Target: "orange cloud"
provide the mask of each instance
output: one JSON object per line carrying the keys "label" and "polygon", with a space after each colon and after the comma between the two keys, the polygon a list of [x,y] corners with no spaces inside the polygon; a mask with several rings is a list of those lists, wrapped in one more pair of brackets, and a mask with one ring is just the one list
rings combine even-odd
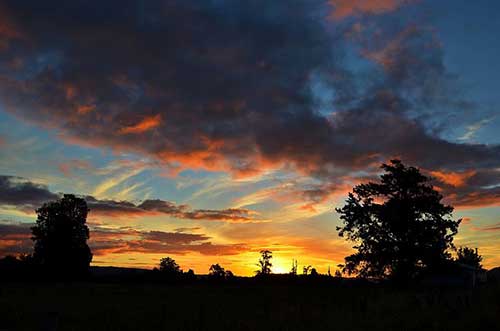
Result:
{"label": "orange cloud", "polygon": [[77,113],[81,115],[84,115],[96,109],[94,105],[81,105],[77,107]]}
{"label": "orange cloud", "polygon": [[250,249],[244,244],[215,244],[210,241],[207,241],[212,238],[204,234],[175,232],[153,231],[139,231],[127,228],[114,229],[104,228],[96,228],[91,231],[89,243],[95,256],[117,255],[135,253],[164,254],[171,254],[184,255],[194,253],[217,256],[222,255],[237,255]]}
{"label": "orange cloud", "polygon": [[16,223],[8,223],[0,222],[0,256],[11,255],[17,255],[23,253],[29,253],[31,249],[32,245],[30,229],[29,226],[31,225]]}
{"label": "orange cloud", "polygon": [[463,218],[462,219],[461,225],[462,223],[462,225],[471,224],[472,220],[473,219],[469,217],[465,217]]}
{"label": "orange cloud", "polygon": [[[256,176],[267,170],[279,168],[284,163],[280,160],[271,160],[259,154],[256,148],[250,148],[245,155],[239,154],[240,162],[235,165],[232,159],[227,157],[227,153],[231,151],[236,151],[242,146],[241,142],[233,140],[216,139],[202,135],[197,138],[200,143],[198,148],[188,151],[182,151],[167,149],[157,153],[158,158],[166,162],[169,166],[168,176],[174,177],[179,173],[188,169],[204,170],[209,171],[225,171],[229,173],[236,179],[242,179]],[[252,145],[252,142],[248,142],[248,146]]]}
{"label": "orange cloud", "polygon": [[380,14],[396,10],[402,6],[414,1],[416,0],[330,0],[329,3],[335,8],[331,15],[331,18],[337,20],[343,19],[350,16],[366,13],[371,14]]}
{"label": "orange cloud", "polygon": [[63,88],[66,99],[69,100],[73,99],[77,94],[77,88],[70,84],[64,84],[62,88]]}
{"label": "orange cloud", "polygon": [[413,36],[417,35],[419,31],[417,27],[413,25],[407,27],[399,33],[383,47],[376,50],[371,51],[365,50],[362,52],[365,57],[371,60],[380,65],[388,72],[395,64],[397,62],[403,47],[404,42],[409,39]]}
{"label": "orange cloud", "polygon": [[465,185],[468,179],[476,175],[476,171],[472,170],[467,171],[459,173],[460,172],[449,172],[435,171],[431,171],[430,174],[445,184],[455,187],[461,187]]}
{"label": "orange cloud", "polygon": [[134,125],[125,127],[120,130],[119,133],[122,134],[136,134],[145,132],[159,126],[161,123],[161,115],[159,114],[157,115],[144,118],[141,122],[140,122]]}
{"label": "orange cloud", "polygon": [[496,206],[500,206],[500,194],[497,189],[490,192],[487,190],[482,190],[484,191],[473,192],[462,195],[452,194],[448,195],[445,200],[450,202],[453,205],[460,209],[466,209],[487,207]]}

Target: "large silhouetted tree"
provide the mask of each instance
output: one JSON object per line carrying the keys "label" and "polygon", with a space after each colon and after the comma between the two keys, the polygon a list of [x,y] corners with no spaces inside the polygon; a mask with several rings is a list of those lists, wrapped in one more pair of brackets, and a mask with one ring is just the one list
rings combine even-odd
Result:
{"label": "large silhouetted tree", "polygon": [[389,164],[383,164],[382,168],[385,172],[381,177],[380,182],[371,182],[355,186],[349,195],[344,207],[336,209],[344,225],[337,228],[339,235],[353,241],[357,252],[345,258],[344,270],[350,273],[357,273],[361,276],[388,277],[402,281],[407,281],[416,276],[420,271],[437,269],[450,259],[449,249],[453,247],[452,241],[460,222],[451,219],[453,208],[442,203],[442,197],[430,183],[431,179],[425,176],[416,167],[407,167],[398,160],[394,160]]}
{"label": "large silhouetted tree", "polygon": [[32,233],[32,239],[34,242],[34,251],[33,258],[36,263],[41,265],[49,271],[55,272],[77,274],[82,274],[88,271],[92,256],[89,246],[86,244],[89,237],[89,230],[86,224],[86,220],[88,211],[86,201],[73,195],[64,195],[61,199],[46,203],[40,208],[36,210],[38,217],[35,226],[31,227]]}

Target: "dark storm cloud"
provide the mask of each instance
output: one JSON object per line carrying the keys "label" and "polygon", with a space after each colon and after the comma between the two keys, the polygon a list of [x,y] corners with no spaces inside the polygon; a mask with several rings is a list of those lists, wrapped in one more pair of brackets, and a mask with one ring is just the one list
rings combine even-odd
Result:
{"label": "dark storm cloud", "polygon": [[32,210],[38,207],[47,201],[57,199],[59,195],[51,192],[46,185],[34,183],[23,178],[11,176],[0,175],[0,205],[16,206],[24,210]]}
{"label": "dark storm cloud", "polygon": [[236,208],[218,210],[192,209],[187,205],[178,205],[172,202],[158,199],[144,201],[139,204],[135,204],[127,201],[99,200],[91,196],[86,196],[85,198],[92,213],[97,215],[120,216],[159,215],[166,215],[181,219],[222,221],[235,222],[259,222],[255,212],[246,209]]}
{"label": "dark storm cloud", "polygon": [[[245,209],[230,209],[214,210],[192,209],[187,205],[178,205],[172,202],[157,199],[153,200],[146,200],[138,204],[126,201],[102,200],[97,199],[91,196],[84,196],[92,215],[121,216],[131,216],[150,215],[154,214],[161,215],[166,215],[182,219],[205,220],[236,222],[255,222],[259,221],[255,212]],[[0,206],[13,206],[23,211],[32,212],[44,203],[60,198],[59,194],[52,193],[47,186],[35,183],[21,177],[5,176],[0,176]]]}
{"label": "dark storm cloud", "polygon": [[[0,99],[7,110],[23,118],[60,131],[62,137],[68,141],[142,153],[155,157],[175,169],[197,168],[230,172],[237,176],[251,175],[266,169],[284,167],[331,182],[358,170],[374,171],[380,161],[396,157],[426,168],[444,171],[461,171],[473,168],[492,169],[500,167],[500,147],[452,143],[440,137],[443,123],[459,109],[470,111],[471,105],[457,96],[454,79],[444,65],[442,49],[432,30],[415,25],[404,26],[394,20],[383,23],[374,18],[367,18],[367,27],[345,40],[347,23],[330,22],[332,3],[342,9],[338,2],[323,0],[189,1],[171,0],[167,1],[108,1],[94,4],[86,1],[6,1],[0,9],[9,19],[0,56]],[[142,206],[111,202],[98,208],[156,211],[196,219],[200,217],[232,217],[233,211],[190,211],[165,202]],[[360,78],[348,70],[344,59],[346,41],[357,43],[365,57],[376,63],[378,69]],[[327,116],[318,110],[318,92],[312,87],[316,79],[336,93],[331,107],[334,116]],[[491,181],[485,187],[498,184]],[[355,5],[353,12],[362,10]]]}
{"label": "dark storm cloud", "polygon": [[111,216],[128,215],[132,216],[135,214],[144,214],[144,210],[139,209],[134,203],[126,201],[116,201],[107,199],[105,200],[100,200],[95,198],[91,196],[84,196],[85,199],[90,210],[91,215],[95,214],[98,215],[106,215]]}
{"label": "dark storm cloud", "polygon": [[42,6],[37,2],[8,2],[6,7],[16,25],[23,29],[25,38],[12,41],[8,52],[2,54],[6,61],[22,57],[24,65],[17,70],[6,70],[1,78],[2,89],[1,97],[7,109],[47,125],[55,124],[73,138],[91,143],[116,146],[152,154],[164,160],[193,167],[221,168],[244,173],[258,169],[255,160],[260,148],[255,142],[255,129],[268,119],[288,121],[286,117],[310,112],[306,84],[313,70],[332,68],[329,37],[325,32],[322,18],[328,14],[322,1],[307,1],[301,0],[272,2],[260,0],[249,2],[205,1],[112,1],[96,6],[82,1],[71,2],[53,1]]}

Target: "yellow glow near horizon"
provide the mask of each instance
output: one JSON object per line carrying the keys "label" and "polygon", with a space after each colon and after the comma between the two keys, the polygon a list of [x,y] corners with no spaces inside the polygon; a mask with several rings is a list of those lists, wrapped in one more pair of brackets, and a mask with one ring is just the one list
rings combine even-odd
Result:
{"label": "yellow glow near horizon", "polygon": [[285,268],[284,266],[280,265],[274,265],[272,268],[272,272],[278,274],[282,274],[289,273],[291,269],[292,268]]}

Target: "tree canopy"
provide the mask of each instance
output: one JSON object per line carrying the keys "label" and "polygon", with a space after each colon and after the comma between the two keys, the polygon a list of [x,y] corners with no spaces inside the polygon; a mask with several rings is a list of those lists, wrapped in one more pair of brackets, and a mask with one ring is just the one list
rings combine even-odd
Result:
{"label": "tree canopy", "polygon": [[382,164],[383,172],[379,182],[371,182],[355,186],[349,195],[344,206],[336,209],[343,223],[338,229],[340,235],[355,243],[354,248],[357,252],[345,258],[344,270],[350,274],[356,273],[366,277],[384,277],[402,280],[408,280],[415,277],[420,271],[438,268],[451,258],[449,251],[453,246],[453,237],[457,232],[460,220],[452,220],[453,207],[443,204],[441,194],[432,187],[431,178],[424,176],[416,167],[408,167],[398,160],[393,160],[388,164]]}
{"label": "tree canopy", "polygon": [[73,273],[80,274],[87,272],[92,258],[91,252],[87,242],[89,238],[89,230],[86,224],[86,220],[89,209],[87,207],[86,201],[73,195],[66,194],[61,199],[46,203],[36,211],[37,215],[36,225],[31,228],[34,245],[34,252],[33,257],[34,261],[52,271]]}
{"label": "tree canopy", "polygon": [[165,257],[167,258],[162,258],[160,261],[159,268],[160,272],[164,273],[165,275],[174,277],[179,275],[182,274],[182,270],[181,270],[179,265],[177,264],[175,260],[169,257]]}
{"label": "tree canopy", "polygon": [[474,249],[466,247],[460,247],[457,251],[457,257],[456,261],[461,264],[467,265],[475,268],[479,269],[483,268],[481,263],[483,259],[481,255],[479,255],[477,247],[476,249]]}
{"label": "tree canopy", "polygon": [[209,269],[209,276],[213,277],[214,278],[221,279],[225,278],[226,273],[224,268],[218,264],[212,264]]}

